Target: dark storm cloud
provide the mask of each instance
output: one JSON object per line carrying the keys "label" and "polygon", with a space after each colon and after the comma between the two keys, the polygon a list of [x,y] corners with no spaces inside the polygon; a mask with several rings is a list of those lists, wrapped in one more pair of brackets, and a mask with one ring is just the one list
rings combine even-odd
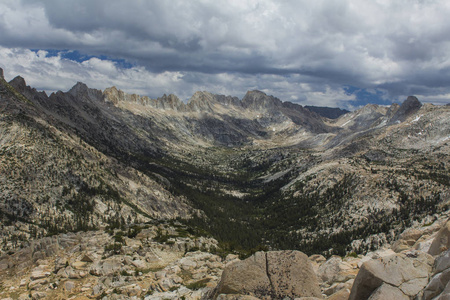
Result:
{"label": "dark storm cloud", "polygon": [[[4,0],[0,5],[0,46],[5,47],[1,63],[7,69],[20,62],[24,71],[28,70],[24,65],[45,70],[57,69],[64,82],[85,76],[101,89],[103,84],[123,84],[122,89],[135,89],[152,96],[159,92],[168,91],[187,98],[195,88],[241,96],[249,89],[259,88],[286,100],[328,105],[344,105],[356,96],[345,92],[345,86],[356,86],[363,89],[379,89],[378,94],[396,100],[415,92],[420,96],[443,100],[450,91],[448,87],[450,60],[450,23],[448,19],[450,5],[446,0],[426,1],[413,0],[277,1],[270,0],[208,1],[139,1],[97,0],[59,1]],[[43,52],[38,58],[36,53],[27,53],[26,49],[76,50],[91,56],[108,57],[98,60],[71,62],[60,56],[50,57]],[[115,63],[118,58],[134,65],[132,69],[124,69]],[[125,76],[130,76],[141,83],[132,84]],[[62,86],[55,83],[55,88]]]}

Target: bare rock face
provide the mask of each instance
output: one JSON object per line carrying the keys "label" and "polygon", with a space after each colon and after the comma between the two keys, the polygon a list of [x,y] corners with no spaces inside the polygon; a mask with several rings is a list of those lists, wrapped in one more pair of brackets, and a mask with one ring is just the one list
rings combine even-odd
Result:
{"label": "bare rock face", "polygon": [[90,274],[97,276],[103,276],[115,273],[121,271],[123,268],[123,264],[121,260],[117,258],[114,257],[112,258],[97,262],[93,264],[90,270]]}
{"label": "bare rock face", "polygon": [[282,298],[292,296],[301,296],[299,297],[312,296],[317,297],[321,296],[317,279],[307,256],[301,252],[297,251],[276,251],[276,252],[267,252],[267,273],[272,286],[273,291],[276,296]]}
{"label": "bare rock face", "polygon": [[408,96],[407,100],[406,100],[402,103],[400,107],[394,115],[391,120],[392,123],[397,122],[402,122],[408,117],[420,109],[422,106],[421,102],[414,96]]}
{"label": "bare rock face", "polygon": [[228,266],[224,271],[220,282],[215,291],[214,299],[223,294],[249,295],[257,297],[270,296],[275,299],[306,297],[321,297],[319,286],[317,279],[310,262],[307,256],[301,252],[297,251],[273,251],[269,252],[258,252],[246,260],[236,262]]}
{"label": "bare rock face", "polygon": [[437,257],[434,264],[433,271],[433,275],[423,292],[423,300],[438,299],[448,299],[450,296],[450,251],[448,250]]}
{"label": "bare rock face", "polygon": [[432,243],[428,252],[429,254],[434,256],[439,254],[446,250],[450,247],[450,221],[446,221],[448,222],[440,229]]}
{"label": "bare rock face", "polygon": [[282,102],[278,99],[272,96],[269,96],[264,93],[260,91],[254,90],[255,91],[250,91],[246,93],[246,94],[242,100],[242,103],[244,107],[254,110],[261,110],[272,109],[276,107],[281,105]]}
{"label": "bare rock face", "polygon": [[420,230],[413,228],[406,230],[401,234],[399,238],[394,244],[392,248],[393,250],[394,251],[398,253],[405,250],[409,250],[423,234]]}
{"label": "bare rock face", "polygon": [[[433,257],[425,253],[418,251],[403,253],[368,261],[363,264],[356,278],[350,295],[349,300],[374,299],[383,299],[381,298],[376,298],[377,289],[384,284],[388,284],[396,289],[395,293],[401,293],[408,297],[412,297],[416,295],[427,285],[429,273],[431,272],[433,261]],[[390,287],[388,291],[381,291],[384,293],[394,293]]]}
{"label": "bare rock face", "polygon": [[3,79],[4,79],[4,73],[2,68],[0,68],[0,78]]}
{"label": "bare rock face", "polygon": [[383,300],[388,299],[405,300],[409,300],[410,298],[404,294],[401,290],[391,285],[384,283],[380,286],[380,287],[375,290],[370,297],[369,300]]}
{"label": "bare rock face", "polygon": [[239,261],[228,266],[224,271],[222,275],[221,281],[218,286],[217,295],[222,294],[259,294],[268,293],[270,289],[270,281],[267,274],[267,260],[266,253],[262,252],[257,252],[252,256],[243,261]]}
{"label": "bare rock face", "polygon": [[317,273],[321,281],[325,283],[331,284],[335,282],[344,282],[350,279],[355,278],[357,273],[357,269],[354,269],[349,263],[345,262],[338,256],[333,256],[319,267]]}
{"label": "bare rock face", "polygon": [[246,295],[238,295],[222,294],[216,299],[219,300],[259,300],[261,299],[252,296]]}

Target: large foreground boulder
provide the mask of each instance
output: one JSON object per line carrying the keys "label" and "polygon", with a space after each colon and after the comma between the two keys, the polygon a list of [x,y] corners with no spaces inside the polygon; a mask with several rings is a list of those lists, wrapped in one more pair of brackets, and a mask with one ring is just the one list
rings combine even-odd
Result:
{"label": "large foreground boulder", "polygon": [[434,299],[439,300],[446,299],[450,299],[450,250],[447,250],[437,257],[434,264],[433,271],[433,275],[430,281],[426,287],[423,292],[423,300],[429,300]]}
{"label": "large foreground boulder", "polygon": [[269,252],[258,252],[245,260],[233,263],[226,267],[223,273],[220,281],[213,294],[212,298],[216,299],[219,295],[224,294],[247,295],[258,297],[270,297],[273,299],[308,297],[317,297],[321,298],[321,294],[317,278],[310,262],[307,256],[301,252],[297,251],[271,251]]}
{"label": "large foreground boulder", "polygon": [[429,249],[428,253],[431,255],[435,256],[449,249],[450,247],[450,221],[447,221],[445,225],[440,229],[433,241]]}
{"label": "large foreground boulder", "polygon": [[383,295],[406,295],[406,299],[416,295],[427,285],[429,276],[432,269],[434,258],[428,254],[420,251],[412,251],[410,252],[397,254],[365,262],[362,266],[356,278],[350,294],[349,300],[382,299]]}

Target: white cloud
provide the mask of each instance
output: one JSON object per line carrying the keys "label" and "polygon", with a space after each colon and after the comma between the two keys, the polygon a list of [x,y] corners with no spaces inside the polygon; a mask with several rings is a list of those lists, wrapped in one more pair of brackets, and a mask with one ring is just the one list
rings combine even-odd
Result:
{"label": "white cloud", "polygon": [[306,104],[317,104],[334,106],[343,105],[345,101],[354,99],[354,97],[346,95],[341,88],[333,89],[329,86],[321,91],[314,91],[311,85],[302,83],[299,75],[289,77],[278,75],[263,75],[253,76],[246,74],[221,73],[217,74],[204,74],[200,72],[192,72],[188,74],[176,71],[170,72],[152,73],[142,67],[120,68],[115,62],[108,60],[102,60],[94,57],[82,62],[76,62],[57,56],[48,56],[48,52],[44,51],[33,52],[29,50],[4,48],[0,46],[0,66],[4,68],[5,78],[9,80],[18,75],[24,77],[29,85],[45,90],[49,93],[59,90],[67,91],[78,81],[87,82],[91,88],[104,89],[113,85],[129,93],[136,93],[142,95],[148,95],[154,98],[170,93],[174,93],[182,99],[186,100],[197,91],[206,90],[219,94],[224,94],[242,97],[248,90],[260,89],[285,101],[304,100]]}
{"label": "white cloud", "polygon": [[[57,83],[56,75],[44,88],[66,86],[69,79],[94,80],[99,83],[113,83],[123,76],[132,76],[133,72],[149,80],[140,90],[155,93],[165,90],[187,95],[195,88],[241,95],[245,87],[264,89],[281,98],[310,102],[321,98],[324,103],[343,103],[351,100],[341,92],[344,85],[383,89],[392,99],[414,92],[427,96],[448,94],[450,55],[450,21],[450,2],[443,0],[353,0],[331,1],[288,0],[284,1],[266,0],[139,1],[97,0],[59,1],[5,0],[0,3],[0,46],[13,49],[69,49],[92,55],[107,55],[109,60],[93,58],[80,64],[55,57],[44,57],[21,50],[22,70],[38,65],[52,76],[49,68],[56,68],[64,83]],[[137,66],[129,70],[122,69],[110,59],[123,59]],[[126,86],[136,86],[124,80]],[[305,90],[302,84],[307,85],[311,91]],[[5,69],[11,68],[4,60]]]}

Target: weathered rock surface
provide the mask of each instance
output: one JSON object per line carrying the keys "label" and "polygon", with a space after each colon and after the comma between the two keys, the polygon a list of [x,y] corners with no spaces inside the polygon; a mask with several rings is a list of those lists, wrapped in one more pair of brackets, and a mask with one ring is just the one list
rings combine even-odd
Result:
{"label": "weathered rock surface", "polygon": [[384,283],[379,287],[372,293],[368,299],[371,300],[385,300],[389,299],[402,300],[408,300],[411,298],[406,295],[398,288],[386,283]]}
{"label": "weathered rock surface", "polygon": [[[189,199],[172,193],[178,184],[202,191],[210,187],[222,194],[242,198],[266,192],[266,183],[283,183],[281,202],[264,203],[263,215],[274,224],[286,215],[292,223],[286,231],[267,233],[287,234],[296,233],[311,246],[321,237],[330,236],[322,255],[340,254],[329,258],[312,256],[313,271],[319,274],[321,292],[314,283],[307,287],[316,298],[325,295],[332,299],[347,299],[351,288],[373,298],[402,293],[408,297],[447,297],[449,226],[437,233],[433,222],[447,210],[450,192],[448,181],[449,166],[450,108],[445,106],[423,105],[413,96],[401,105],[384,106],[369,105],[333,120],[326,120],[297,104],[282,101],[258,91],[249,92],[243,99],[200,92],[196,93],[187,105],[173,95],[154,99],[127,94],[113,87],[103,92],[78,83],[68,92],[58,92],[49,96],[28,86],[19,75],[8,84],[0,79],[0,233],[0,298],[67,298],[67,293],[83,298],[131,299],[141,297],[152,299],[198,299],[217,286],[225,265],[232,267],[236,252],[224,259],[216,255],[195,250],[215,252],[219,245],[210,239],[194,237],[183,226],[143,225],[143,222],[200,216],[204,213],[191,208]],[[270,252],[249,262],[236,262],[250,266],[234,277],[243,279],[247,271],[247,279],[228,286],[228,292],[247,292],[256,295],[220,294],[217,298],[292,297],[303,292],[308,268],[297,269],[298,255],[273,256]],[[413,229],[406,230],[392,247],[398,254],[393,255],[392,250],[377,251],[354,259],[343,256],[348,252],[365,253],[390,244],[406,224],[412,224]],[[422,252],[439,255],[432,273],[421,272],[424,259]],[[247,173],[265,179],[248,190],[240,180]],[[304,217],[297,200],[312,197],[310,215]],[[337,242],[350,236],[355,239],[347,249]],[[362,265],[360,275],[368,277],[367,281],[352,280]],[[123,230],[87,231],[95,228],[117,228],[118,224]],[[253,222],[245,216],[236,216],[235,222]],[[316,226],[296,227],[296,223],[305,224],[314,219]],[[205,170],[213,174],[211,181],[203,174]],[[68,231],[80,232],[47,236]],[[133,225],[142,224],[139,233]],[[197,166],[202,176],[197,180]],[[269,246],[278,247],[274,239]],[[294,248],[302,245],[293,241]]]}
{"label": "weathered rock surface", "polygon": [[433,241],[428,252],[431,255],[437,255],[449,249],[450,247],[450,221],[447,221],[444,226],[440,229]]}
{"label": "weathered rock surface", "polygon": [[424,290],[422,294],[423,300],[438,299],[445,299],[450,297],[450,250],[447,250],[436,257],[434,264],[431,278],[428,284]]}
{"label": "weathered rock surface", "polygon": [[307,256],[299,251],[272,251],[270,252],[257,252],[252,256],[243,261],[236,262],[226,267],[224,271],[220,282],[215,291],[214,298],[221,294],[230,294],[249,295],[258,297],[269,296],[275,299],[289,297],[293,298],[300,297],[321,297],[318,281]]}
{"label": "weathered rock surface", "polygon": [[348,280],[356,277],[358,270],[348,262],[342,260],[342,258],[338,256],[333,256],[329,259],[318,268],[317,274],[320,280],[325,283],[330,284],[338,282],[344,282]]}
{"label": "weathered rock surface", "polygon": [[[360,299],[418,299],[422,300],[443,299],[450,296],[450,250],[444,251],[434,259],[430,254],[414,250],[419,240],[428,243],[434,239],[434,232],[445,232],[446,222],[435,222],[439,225],[424,226],[406,230],[399,237],[409,248],[398,254],[386,248],[371,252],[364,256],[352,257],[331,256],[327,259],[319,254],[308,257],[297,251],[279,251],[259,252],[245,260],[239,260],[237,255],[231,253],[224,258],[205,252],[185,252],[189,247],[210,248],[217,243],[207,238],[176,237],[168,244],[156,242],[153,232],[160,231],[176,236],[177,230],[167,225],[146,226],[135,239],[124,238],[126,243],[118,254],[104,249],[115,237],[100,231],[57,236],[36,241],[32,246],[46,258],[26,264],[26,269],[22,261],[29,258],[30,249],[21,249],[25,254],[2,258],[5,268],[0,274],[4,286],[11,287],[0,292],[0,297],[7,298],[11,294],[38,299],[54,298],[69,294],[90,298],[105,295],[109,299],[134,299],[143,298],[149,300],[174,299],[240,299],[244,300],[271,299],[322,299],[337,300]],[[16,270],[23,270],[16,276],[10,276]]]}
{"label": "weathered rock surface", "polygon": [[431,271],[434,259],[429,255],[425,253],[417,251],[397,254],[365,262],[362,266],[354,282],[349,299],[351,300],[368,299],[374,292],[378,288],[384,284],[388,284],[399,289],[404,294],[410,298],[416,295],[428,284],[428,276]]}
{"label": "weathered rock surface", "polygon": [[[114,239],[114,234],[110,235],[100,231],[58,235],[51,239],[46,238],[33,243],[32,248],[22,249],[20,253],[32,253],[38,244],[45,259],[23,263],[31,256],[16,254],[4,257],[5,269],[0,272],[0,282],[12,289],[0,290],[0,298],[5,298],[9,295],[25,294],[27,300],[29,293],[34,299],[49,298],[66,299],[68,295],[76,295],[78,299],[87,299],[105,296],[109,299],[140,299],[148,294],[152,294],[150,299],[179,299],[183,297],[189,300],[197,299],[217,285],[227,260],[213,254],[204,252],[184,252],[191,247],[209,249],[217,246],[217,241],[210,238],[186,236],[178,237],[176,228],[162,224],[157,226],[141,225],[147,232],[159,230],[171,234],[173,243],[159,243],[153,240],[154,235],[143,234],[133,240],[123,237],[125,243],[117,254],[107,249]],[[237,258],[230,256],[229,261]],[[33,268],[23,268],[29,265]],[[46,253],[45,249],[51,249]]]}

